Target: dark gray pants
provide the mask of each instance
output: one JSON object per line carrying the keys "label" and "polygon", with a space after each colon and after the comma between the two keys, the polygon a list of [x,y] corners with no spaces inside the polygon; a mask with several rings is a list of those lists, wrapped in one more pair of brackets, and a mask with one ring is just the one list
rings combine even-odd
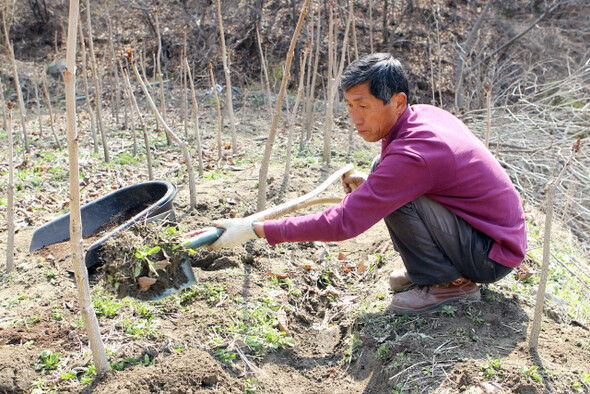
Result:
{"label": "dark gray pants", "polygon": [[[462,275],[477,283],[489,283],[497,281],[507,275],[512,269],[496,262],[488,257],[489,252],[494,241],[440,204],[425,196],[422,196],[403,206],[384,218],[395,248],[400,254],[406,268],[413,283],[421,285],[429,285],[445,283],[458,279]],[[372,170],[379,164],[374,162]]]}

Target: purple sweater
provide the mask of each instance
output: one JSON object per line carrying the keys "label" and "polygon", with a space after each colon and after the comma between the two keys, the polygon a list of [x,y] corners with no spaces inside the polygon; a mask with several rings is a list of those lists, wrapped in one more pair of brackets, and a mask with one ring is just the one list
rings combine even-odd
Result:
{"label": "purple sweater", "polygon": [[490,259],[509,267],[516,267],[523,261],[527,245],[524,215],[519,195],[506,173],[488,150],[459,119],[439,108],[427,105],[414,105],[408,107],[382,142],[381,162],[377,168],[360,187],[343,198],[342,202],[316,214],[264,222],[264,231],[268,242],[272,245],[283,242],[320,241],[338,241],[351,238],[365,231],[387,215],[420,196],[425,195],[441,204],[495,241],[489,254]]}

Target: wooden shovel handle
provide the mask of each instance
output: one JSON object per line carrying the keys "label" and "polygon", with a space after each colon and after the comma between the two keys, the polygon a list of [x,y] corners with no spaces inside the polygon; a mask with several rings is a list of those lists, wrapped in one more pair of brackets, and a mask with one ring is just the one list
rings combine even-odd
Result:
{"label": "wooden shovel handle", "polygon": [[340,201],[340,199],[333,198],[329,199],[321,199],[312,201],[308,201],[329,187],[335,180],[340,179],[342,175],[353,171],[353,164],[349,164],[334,173],[320,185],[317,188],[303,196],[257,213],[249,216],[252,220],[267,220],[279,217],[305,207],[318,204],[332,203],[336,203]]}

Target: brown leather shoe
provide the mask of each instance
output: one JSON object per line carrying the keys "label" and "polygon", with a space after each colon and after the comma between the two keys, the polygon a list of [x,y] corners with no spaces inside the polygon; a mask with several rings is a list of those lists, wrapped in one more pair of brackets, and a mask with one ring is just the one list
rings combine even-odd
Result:
{"label": "brown leather shoe", "polygon": [[429,286],[419,286],[411,290],[401,293],[395,295],[392,301],[392,310],[395,314],[404,315],[417,315],[438,310],[444,305],[460,301],[479,301],[480,297],[479,287],[472,281],[463,276],[458,279],[448,283]]}
{"label": "brown leather shoe", "polygon": [[390,287],[393,292],[402,292],[410,289],[414,284],[409,277],[407,270],[404,268],[393,271],[390,275],[389,280]]}

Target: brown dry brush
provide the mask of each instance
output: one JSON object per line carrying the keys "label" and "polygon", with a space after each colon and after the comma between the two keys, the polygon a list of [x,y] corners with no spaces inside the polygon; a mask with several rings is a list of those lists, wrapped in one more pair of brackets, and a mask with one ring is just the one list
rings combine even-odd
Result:
{"label": "brown dry brush", "polygon": [[[499,111],[506,114],[500,129],[492,126],[492,135],[497,132],[497,137],[490,142],[490,149],[496,151],[496,157],[511,176],[512,180],[526,204],[539,207],[545,204],[546,187],[553,175],[552,167],[553,163],[565,161],[562,149],[564,142],[576,137],[581,137],[583,145],[588,143],[590,136],[588,132],[588,107],[586,103],[590,102],[590,91],[588,83],[590,79],[590,70],[584,62],[577,64],[570,62],[570,74],[561,79],[543,84],[536,83],[538,77],[534,70],[527,72],[519,83],[509,91],[513,103],[509,106],[505,96],[491,100],[505,104],[493,109],[492,119],[500,119],[504,116]],[[582,241],[580,246],[590,252],[590,197],[587,192],[590,181],[590,154],[582,149],[574,158],[563,181],[559,184],[555,199],[556,218],[562,218],[574,235]],[[473,131],[483,137],[486,114],[485,109],[466,113],[462,117],[468,119]]]}
{"label": "brown dry brush", "polygon": [[78,133],[76,127],[76,94],[75,77],[77,37],[77,28],[79,13],[79,0],[70,0],[65,77],[67,134],[69,166],[70,218],[70,241],[72,252],[72,262],[74,269],[79,305],[84,322],[91,348],[95,367],[98,375],[104,374],[110,370],[105,348],[101,338],[99,325],[92,304],[88,279],[88,272],[83,258],[84,254],[82,243],[82,226],[80,206],[80,194]]}
{"label": "brown dry brush", "polygon": [[277,130],[278,122],[287,85],[290,75],[290,69],[296,42],[302,27],[305,16],[307,13],[310,0],[306,0],[302,6],[300,16],[287,53],[283,76],[274,114],[272,120],[271,128],[266,142],[264,155],[259,174],[259,181],[257,205],[257,210],[260,211],[264,209],[266,204],[266,184],[272,149]]}

